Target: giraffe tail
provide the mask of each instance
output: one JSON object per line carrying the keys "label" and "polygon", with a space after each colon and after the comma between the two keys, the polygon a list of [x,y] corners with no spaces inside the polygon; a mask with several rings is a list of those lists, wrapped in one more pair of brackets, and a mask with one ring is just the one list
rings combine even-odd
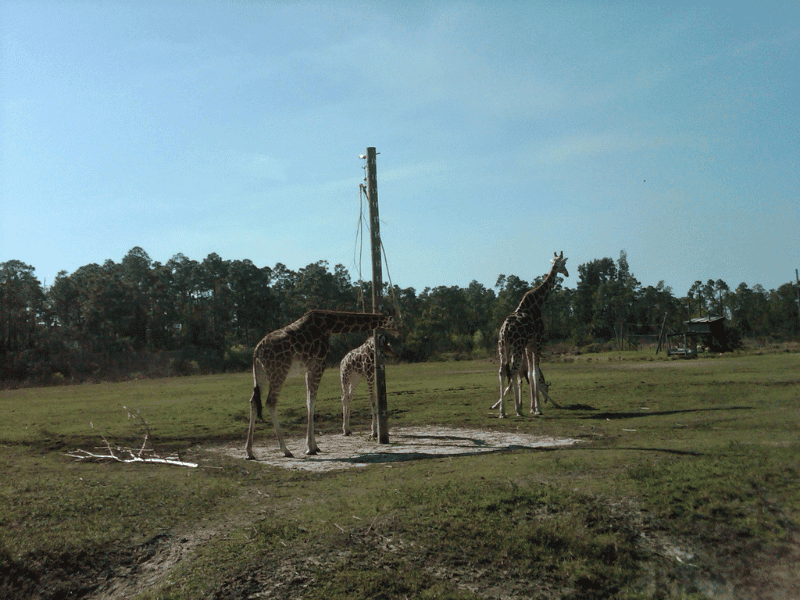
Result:
{"label": "giraffe tail", "polygon": [[257,384],[254,387],[253,394],[250,400],[250,402],[255,404],[257,415],[259,420],[263,421],[262,412],[262,404],[260,388]]}

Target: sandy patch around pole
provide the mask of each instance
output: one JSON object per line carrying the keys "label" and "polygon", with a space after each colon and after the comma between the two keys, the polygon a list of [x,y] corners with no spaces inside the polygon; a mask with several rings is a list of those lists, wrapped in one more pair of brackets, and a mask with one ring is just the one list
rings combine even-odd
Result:
{"label": "sandy patch around pole", "polygon": [[[316,438],[320,451],[316,456],[305,456],[305,439],[296,437],[286,438],[287,447],[295,457],[287,458],[281,454],[274,435],[256,435],[254,450],[257,463],[294,470],[313,471],[324,471],[354,468],[375,464],[498,452],[516,449],[540,449],[570,446],[581,441],[576,439],[547,437],[521,433],[513,433],[474,429],[425,426],[421,427],[400,427],[390,430],[390,444],[380,444],[370,439],[366,433],[355,433],[349,437],[338,434],[317,434]],[[228,444],[207,449],[236,458],[245,459],[244,440],[239,444]]]}

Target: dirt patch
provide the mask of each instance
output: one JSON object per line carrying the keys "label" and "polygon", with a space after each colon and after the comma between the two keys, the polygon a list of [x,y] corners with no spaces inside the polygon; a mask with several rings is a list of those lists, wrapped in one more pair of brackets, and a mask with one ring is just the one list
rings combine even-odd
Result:
{"label": "dirt patch", "polygon": [[106,578],[89,598],[93,600],[123,600],[134,596],[154,586],[162,584],[172,570],[184,557],[188,556],[200,545],[218,534],[214,529],[199,529],[185,534],[177,533],[164,533],[156,536],[143,546],[149,551],[140,560],[117,566],[114,570],[113,575]]}
{"label": "dirt patch", "polygon": [[[427,426],[398,428],[390,430],[390,444],[379,444],[364,434],[345,436],[341,434],[316,434],[317,443],[321,451],[317,456],[305,456],[305,438],[286,438],[286,445],[295,458],[286,458],[281,454],[274,436],[265,437],[253,448],[258,463],[294,470],[325,471],[362,467],[372,464],[499,452],[514,449],[539,449],[569,446],[581,441],[576,439],[547,437],[521,433],[500,432],[487,430]],[[208,447],[208,451],[221,453],[236,458],[245,459],[244,443]]]}

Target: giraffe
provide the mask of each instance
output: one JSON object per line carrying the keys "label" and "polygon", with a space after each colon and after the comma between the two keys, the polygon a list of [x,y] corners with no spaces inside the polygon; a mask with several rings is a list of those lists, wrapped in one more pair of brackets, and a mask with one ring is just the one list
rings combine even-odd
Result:
{"label": "giraffe", "polygon": [[[528,373],[521,363],[514,363],[519,367],[515,375],[511,371],[510,364],[505,373],[508,383],[501,395],[505,397],[509,390],[514,386],[515,400],[515,411],[517,416],[521,416],[521,393],[522,377],[530,384]],[[540,369],[539,386],[540,392],[542,393],[545,402],[549,401],[557,407],[561,408],[549,395],[549,391],[550,383],[545,380],[543,374]],[[513,375],[517,377],[516,386],[512,380]],[[499,401],[492,406],[493,409],[498,407],[500,403]]]}
{"label": "giraffe", "polygon": [[[349,352],[342,360],[340,364],[340,378],[342,390],[343,435],[347,436],[351,435],[350,422],[350,403],[355,389],[362,377],[366,378],[372,413],[372,421],[371,438],[378,438],[377,419],[377,408],[373,391],[375,371],[375,336],[370,336],[363,344]],[[395,355],[393,350],[385,335],[380,334],[378,338],[381,349],[386,354]]]}
{"label": "giraffe", "polygon": [[[551,268],[540,285],[524,294],[516,310],[507,317],[500,329],[498,339],[500,398],[491,408],[499,408],[499,418],[505,418],[503,403],[504,394],[514,385],[516,415],[521,417],[520,380],[523,372],[529,383],[531,398],[531,414],[541,415],[539,407],[539,393],[542,392],[547,400],[549,388],[539,366],[540,357],[543,344],[544,328],[542,317],[543,304],[556,284],[557,274],[569,277],[562,251],[560,255],[555,252]],[[504,390],[503,379],[504,375],[508,378],[509,384]]]}
{"label": "giraffe", "polygon": [[314,415],[316,395],[324,369],[329,347],[330,334],[370,331],[376,329],[382,329],[395,334],[400,333],[392,315],[322,310],[312,310],[291,324],[267,334],[255,347],[253,355],[253,367],[254,389],[250,401],[250,418],[246,446],[247,459],[255,460],[252,448],[256,418],[263,421],[261,393],[267,387],[266,405],[270,412],[280,448],[286,458],[293,456],[286,447],[277,414],[277,402],[280,390],[295,358],[305,365],[306,398],[308,418],[306,440],[306,455],[314,455],[319,451],[314,434]]}

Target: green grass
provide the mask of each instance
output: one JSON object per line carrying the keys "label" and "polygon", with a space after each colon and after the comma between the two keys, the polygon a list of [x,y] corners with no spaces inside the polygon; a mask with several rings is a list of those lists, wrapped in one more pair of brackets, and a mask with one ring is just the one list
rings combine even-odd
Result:
{"label": "green grass", "polygon": [[[496,366],[487,361],[442,362],[387,367],[390,427],[435,424],[578,437],[583,443],[569,448],[423,460],[321,474],[296,473],[205,451],[209,444],[234,441],[245,445],[251,375],[244,374],[0,391],[0,469],[0,596],[55,598],[90,593],[111,580],[133,579],[146,561],[161,561],[168,574],[153,588],[138,590],[143,598],[239,598],[267,591],[278,598],[476,598],[511,593],[521,596],[592,598],[708,597],[709,586],[738,585],[747,569],[765,569],[797,530],[800,511],[800,354],[743,354],[684,361],[635,352],[585,355],[542,365],[561,410],[545,404],[543,417],[497,419],[490,407],[498,393]],[[155,447],[201,463],[200,469],[145,465],[75,463],[65,452],[102,446],[101,433],[113,444],[137,447],[144,437],[141,422],[128,414],[139,414],[149,422]],[[318,399],[317,430],[331,435],[341,431],[339,374],[332,368],[324,376]],[[303,378],[290,377],[282,392],[278,412],[287,435],[303,435],[305,424]],[[354,400],[353,425],[363,431],[371,418],[363,384]],[[270,426],[259,425],[255,444],[278,449]],[[168,561],[170,548],[186,547],[178,563]]]}
{"label": "green grass", "polygon": [[[636,531],[621,526],[616,516],[603,510],[591,496],[546,486],[528,478],[517,481],[491,479],[498,458],[476,467],[467,458],[450,461],[452,468],[444,471],[437,465],[405,465],[389,473],[368,474],[361,472],[322,477],[298,486],[302,497],[315,497],[287,514],[281,509],[253,525],[243,549],[243,539],[227,540],[207,554],[202,554],[192,566],[177,571],[172,584],[162,591],[164,598],[205,597],[215,590],[195,585],[220,568],[220,557],[230,558],[221,572],[240,584],[235,595],[247,593],[247,582],[267,577],[271,567],[283,557],[286,546],[302,546],[302,555],[317,560],[306,577],[319,583],[304,595],[309,598],[396,597],[474,597],[467,592],[448,589],[441,580],[441,573],[475,572],[499,580],[515,578],[572,588],[582,593],[591,590],[606,597],[633,581],[637,572]],[[454,482],[453,471],[460,473]]]}

